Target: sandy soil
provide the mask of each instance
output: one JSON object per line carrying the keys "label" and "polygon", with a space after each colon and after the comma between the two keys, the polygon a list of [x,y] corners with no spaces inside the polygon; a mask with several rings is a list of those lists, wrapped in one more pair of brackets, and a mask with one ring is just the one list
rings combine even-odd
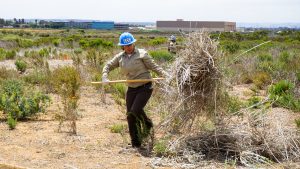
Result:
{"label": "sandy soil", "polygon": [[152,168],[148,166],[150,158],[146,157],[135,151],[125,151],[128,143],[128,132],[125,138],[120,134],[111,132],[109,126],[116,124],[126,124],[125,116],[113,102],[110,97],[107,97],[106,104],[102,103],[100,97],[100,92],[91,87],[84,87],[81,92],[81,97],[79,105],[79,112],[81,116],[77,122],[77,135],[71,135],[67,132],[68,128],[67,122],[63,127],[61,132],[57,132],[58,125],[58,121],[54,120],[54,115],[59,112],[59,105],[57,101],[57,96],[52,96],[54,101],[46,115],[39,116],[36,120],[24,121],[19,121],[15,130],[8,130],[8,126],[3,118],[0,122],[0,168],[8,168],[8,166],[4,167],[4,164],[12,166],[17,166],[25,168],[67,168],[71,169],[78,168],[87,168],[91,169],[98,168]]}

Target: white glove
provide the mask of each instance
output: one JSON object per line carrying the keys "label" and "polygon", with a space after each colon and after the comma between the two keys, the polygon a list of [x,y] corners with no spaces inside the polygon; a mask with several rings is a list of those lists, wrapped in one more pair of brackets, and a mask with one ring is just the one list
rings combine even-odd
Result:
{"label": "white glove", "polygon": [[106,77],[102,77],[102,83],[105,85],[109,84],[110,80]]}

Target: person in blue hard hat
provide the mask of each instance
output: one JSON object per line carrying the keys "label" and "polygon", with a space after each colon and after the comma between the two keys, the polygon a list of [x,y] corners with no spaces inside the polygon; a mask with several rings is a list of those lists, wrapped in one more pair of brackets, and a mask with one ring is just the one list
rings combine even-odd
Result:
{"label": "person in blue hard hat", "polygon": [[176,36],[172,35],[171,35],[169,39],[170,43],[169,41],[168,50],[170,53],[176,54],[177,50],[176,44],[177,46],[176,40]]}
{"label": "person in blue hard hat", "polygon": [[[118,67],[128,80],[139,79],[151,79],[150,70],[155,72],[161,76],[166,76],[167,74],[162,68],[155,63],[151,56],[143,49],[139,49],[135,47],[135,42],[137,41],[131,33],[125,32],[120,35],[118,45],[122,47],[123,51],[117,54],[110,60],[106,63],[103,69],[102,82],[105,84],[109,83],[108,75],[110,71]],[[131,139],[131,143],[132,147],[138,148],[142,145],[143,138],[147,137],[150,133],[150,129],[154,126],[151,120],[145,113],[144,108],[151,96],[153,90],[151,82],[140,82],[138,83],[127,83],[128,87],[126,95],[127,120]]]}

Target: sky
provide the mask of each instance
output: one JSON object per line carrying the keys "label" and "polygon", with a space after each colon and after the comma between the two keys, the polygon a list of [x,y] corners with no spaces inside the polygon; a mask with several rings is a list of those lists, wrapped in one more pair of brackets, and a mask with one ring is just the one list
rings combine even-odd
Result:
{"label": "sky", "polygon": [[1,0],[0,7],[0,18],[11,19],[15,18],[36,19],[84,19],[108,21],[123,22],[154,22],[158,20],[171,20],[182,19],[188,21],[227,21],[238,22],[261,23],[285,23],[289,22],[296,23],[300,23],[300,0],[124,0],[39,0]]}

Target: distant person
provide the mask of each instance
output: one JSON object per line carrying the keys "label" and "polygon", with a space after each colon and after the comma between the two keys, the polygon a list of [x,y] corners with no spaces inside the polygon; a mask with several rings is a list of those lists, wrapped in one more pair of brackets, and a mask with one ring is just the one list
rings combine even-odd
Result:
{"label": "distant person", "polygon": [[171,53],[176,54],[177,50],[176,36],[172,35],[171,35],[169,39],[168,51]]}
{"label": "distant person", "polygon": [[[118,67],[120,67],[121,72],[126,76],[128,80],[137,79],[152,79],[149,69],[155,72],[161,76],[164,76],[168,74],[160,67],[154,61],[144,49],[137,49],[134,44],[136,40],[133,35],[127,32],[125,32],[120,35],[118,45],[122,47],[123,51],[113,57],[111,60],[107,62],[103,69],[102,82],[105,84],[109,83],[108,75],[110,71]],[[152,86],[152,82],[141,82],[137,83],[128,83],[128,89],[126,95],[127,118],[131,140],[132,147],[138,148],[142,145],[143,138],[147,137],[150,133],[151,128],[153,128],[153,124],[151,120],[147,116],[144,110],[144,108],[148,101],[151,96],[153,90]]]}

